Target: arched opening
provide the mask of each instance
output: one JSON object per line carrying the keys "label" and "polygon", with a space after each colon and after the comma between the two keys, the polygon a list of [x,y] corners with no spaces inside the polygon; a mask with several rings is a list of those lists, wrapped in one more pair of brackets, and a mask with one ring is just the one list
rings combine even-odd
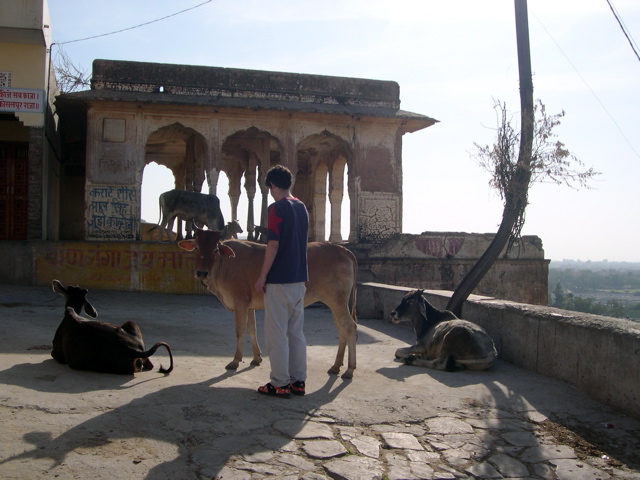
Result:
{"label": "arched opening", "polygon": [[[205,177],[205,167],[207,163],[207,145],[203,136],[191,128],[186,127],[179,123],[175,123],[158,129],[149,135],[145,148],[145,171],[147,178],[152,177],[153,181],[143,181],[141,197],[141,217],[149,222],[157,222],[160,217],[158,202],[158,198],[160,194],[172,189],[201,192]],[[177,235],[182,238],[182,222],[177,220]],[[157,165],[150,172],[147,167],[153,164]],[[158,213],[154,216],[150,215],[154,208]],[[160,166],[164,167],[166,171],[156,170]],[[146,215],[155,219],[145,219]]]}
{"label": "arched opening", "polygon": [[158,223],[160,218],[159,205],[159,195],[174,188],[175,180],[172,172],[166,166],[160,165],[155,162],[152,162],[145,166],[143,172],[141,190],[141,221],[148,223]]}
{"label": "arched opening", "polygon": [[[220,207],[226,223],[233,220],[241,220],[237,218],[233,218],[230,198],[227,193],[229,189],[229,179],[227,175],[224,171],[221,171],[218,178],[217,191],[217,195],[220,201]],[[240,197],[237,207],[240,212],[247,211],[247,201],[246,197]],[[247,238],[247,232],[244,226],[244,223],[240,222],[243,229],[243,233],[238,235],[238,238]]]}
{"label": "arched opening", "polygon": [[[246,130],[239,131],[227,137],[222,147],[221,170],[228,176],[228,196],[231,219],[238,220],[242,226],[248,239],[255,240],[255,226],[266,226],[267,208],[269,202],[267,189],[264,184],[264,179],[269,168],[281,162],[281,155],[282,149],[279,141],[267,132],[252,127]],[[221,187],[218,191],[221,197],[225,193]]]}
{"label": "arched opening", "polygon": [[[174,175],[168,167],[152,162],[145,166],[142,177],[141,192],[141,239],[144,241],[154,241],[158,240],[158,233],[155,229],[155,225],[159,223],[160,216],[159,205],[159,196],[163,193],[174,188],[175,182]],[[168,238],[163,236],[162,239],[168,240]]]}
{"label": "arched opening", "polygon": [[311,241],[323,241],[340,242],[350,230],[351,218],[349,204],[350,194],[344,195],[345,187],[349,185],[348,178],[348,167],[352,156],[350,147],[344,140],[325,130],[320,134],[310,136],[301,142],[297,151],[297,164],[298,168],[293,193],[306,204],[310,215],[310,229],[309,236]]}

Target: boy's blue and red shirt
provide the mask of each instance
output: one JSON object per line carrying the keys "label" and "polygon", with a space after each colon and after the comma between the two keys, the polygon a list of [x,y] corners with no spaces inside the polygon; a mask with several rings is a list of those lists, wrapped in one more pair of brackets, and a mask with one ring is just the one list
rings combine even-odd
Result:
{"label": "boy's blue and red shirt", "polygon": [[282,284],[304,282],[308,281],[307,249],[309,220],[307,209],[302,201],[292,197],[287,197],[271,204],[268,210],[267,233],[267,241],[274,240],[279,241],[279,248],[273,264],[267,276],[267,283]]}

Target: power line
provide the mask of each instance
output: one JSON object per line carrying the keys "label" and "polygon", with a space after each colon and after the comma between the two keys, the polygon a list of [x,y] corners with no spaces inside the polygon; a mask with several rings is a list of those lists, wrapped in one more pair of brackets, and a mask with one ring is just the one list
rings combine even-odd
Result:
{"label": "power line", "polygon": [[166,19],[186,12],[194,9],[211,2],[213,0],[207,0],[207,1],[186,9],[180,11],[145,23],[108,33],[93,36],[80,39],[63,42],[59,42],[56,44],[61,45],[84,41],[102,37],[111,35],[134,29],[154,23],[161,21]]}
{"label": "power line", "polygon": [[589,90],[596,100],[600,105],[605,112],[609,117],[619,132],[636,156],[640,159],[640,155],[635,149],[618,124],[615,119],[612,115],[607,109],[602,102],[577,69],[550,33],[535,14],[533,14],[536,19],[540,24],[547,34],[556,45],[558,49],[572,67],[578,76]]}
{"label": "power line", "polygon": [[639,61],[640,61],[640,55],[634,41],[631,37],[627,30],[628,30],[622,21],[620,17],[612,4],[610,0],[606,0],[612,12],[629,43]]}

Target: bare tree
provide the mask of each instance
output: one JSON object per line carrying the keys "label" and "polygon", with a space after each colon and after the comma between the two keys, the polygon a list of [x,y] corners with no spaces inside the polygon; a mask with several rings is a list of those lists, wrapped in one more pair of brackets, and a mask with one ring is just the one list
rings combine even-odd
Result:
{"label": "bare tree", "polygon": [[550,183],[568,186],[575,189],[590,188],[589,181],[600,175],[592,167],[588,168],[566,148],[564,144],[558,140],[554,130],[560,124],[565,112],[553,115],[547,114],[543,103],[538,99],[534,107],[534,118],[531,157],[528,165],[521,161],[519,154],[521,135],[513,126],[505,103],[496,102],[494,108],[498,117],[495,144],[484,146],[474,143],[477,151],[473,156],[480,166],[490,173],[489,187],[498,191],[504,203],[503,220],[491,246],[488,250],[456,289],[447,308],[459,315],[464,301],[493,264],[506,244],[505,256],[519,239],[524,224],[529,189],[535,183]]}
{"label": "bare tree", "polygon": [[490,171],[492,176],[490,185],[499,190],[504,203],[503,217],[497,232],[489,246],[459,284],[448,303],[447,309],[460,316],[463,304],[494,263],[506,245],[508,252],[520,235],[524,222],[530,184],[544,181],[581,187],[587,186],[587,182],[600,173],[590,168],[584,171],[575,170],[574,163],[581,167],[582,163],[565,148],[563,143],[554,140],[553,129],[559,124],[564,113],[548,116],[541,101],[534,105],[529,44],[527,5],[526,0],[514,0],[516,17],[516,28],[520,86],[521,125],[519,133],[513,128],[507,114],[506,105],[497,102],[496,107],[500,113],[496,142],[493,146],[480,147],[476,144],[478,151],[476,158],[480,165]]}
{"label": "bare tree", "polygon": [[89,88],[91,75],[81,68],[73,64],[66,52],[60,46],[53,60],[54,69],[60,93],[69,93],[80,90]]}
{"label": "bare tree", "polygon": [[568,186],[575,189],[590,188],[589,181],[600,174],[591,167],[583,170],[584,164],[567,149],[564,144],[558,140],[554,130],[560,123],[566,112],[548,116],[545,106],[541,100],[537,100],[534,109],[534,126],[531,159],[528,168],[530,173],[527,185],[520,183],[517,179],[516,172],[518,167],[517,156],[517,149],[520,143],[520,135],[513,127],[508,115],[506,104],[499,101],[493,106],[499,117],[495,143],[491,146],[484,146],[474,143],[477,151],[473,156],[480,166],[492,175],[489,182],[490,187],[498,191],[504,202],[510,195],[520,198],[516,222],[514,223],[508,245],[507,252],[511,250],[514,241],[518,239],[525,221],[525,212],[528,201],[528,190],[533,183],[550,183]]}

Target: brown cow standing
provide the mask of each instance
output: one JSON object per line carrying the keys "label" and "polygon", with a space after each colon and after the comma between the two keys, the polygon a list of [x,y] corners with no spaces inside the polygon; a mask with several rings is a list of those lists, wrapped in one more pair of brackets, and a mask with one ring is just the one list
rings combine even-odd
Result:
{"label": "brown cow standing", "polygon": [[78,315],[83,307],[88,316],[97,317],[97,313],[93,306],[86,300],[87,289],[76,286],[65,287],[57,280],[52,280],[52,289],[66,298],[65,315],[54,336],[53,343],[52,357],[61,364],[68,364],[72,369],[89,370],[103,373],[132,374],[139,371],[152,369],[153,365],[149,359],[161,345],[168,349],[171,365],[167,370],[160,366],[159,372],[167,374],[173,370],[173,357],[169,345],[163,342],[156,343],[150,350],[146,351],[139,327],[133,321],[127,321],[121,326],[85,319]]}
{"label": "brown cow standing", "polygon": [[[220,232],[196,229],[195,239],[179,241],[179,246],[189,251],[198,250],[196,261],[196,276],[223,304],[227,309],[235,314],[237,344],[234,359],[227,365],[226,369],[237,369],[242,359],[242,341],[247,330],[252,342],[253,356],[252,365],[258,365],[262,362],[261,353],[256,334],[255,309],[264,309],[263,294],[256,292],[254,285],[258,278],[266,249],[265,245],[247,241],[230,240],[225,242],[220,242]],[[313,242],[308,244],[309,281],[306,286],[305,307],[319,300],[330,308],[339,334],[339,346],[334,365],[329,369],[329,373],[337,374],[343,364],[345,350],[348,345],[348,366],[341,378],[352,378],[356,363],[356,339],[357,321],[355,311],[357,271],[357,261],[353,253],[344,247],[326,242]],[[353,306],[349,310],[349,301]]]}

